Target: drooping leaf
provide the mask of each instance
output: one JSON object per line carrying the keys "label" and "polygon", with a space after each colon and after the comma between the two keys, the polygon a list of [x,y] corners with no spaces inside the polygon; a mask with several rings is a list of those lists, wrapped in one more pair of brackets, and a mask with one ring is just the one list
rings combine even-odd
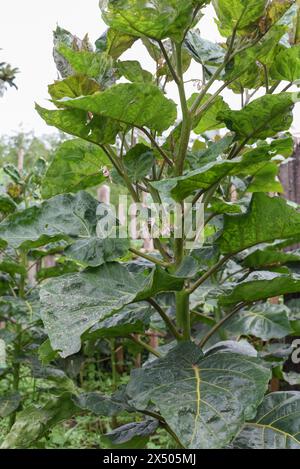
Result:
{"label": "drooping leaf", "polygon": [[120,238],[106,238],[102,239],[95,236],[91,236],[84,239],[79,239],[66,249],[65,252],[66,256],[78,261],[84,265],[94,267],[96,267],[108,262],[121,258],[126,254],[129,248],[129,240]]}
{"label": "drooping leaf", "polygon": [[92,392],[82,393],[74,397],[74,401],[77,406],[83,410],[87,410],[91,412],[96,415],[104,417],[113,417],[125,411],[130,411],[134,410],[128,404],[126,398],[124,394],[124,387],[120,387],[118,390],[111,395],[106,395],[99,392]]}
{"label": "drooping leaf", "polygon": [[19,413],[16,421],[1,446],[2,449],[15,449],[28,448],[46,434],[49,430],[62,421],[70,418],[78,412],[78,409],[73,402],[69,394],[65,393],[57,399],[53,399],[44,405],[40,407],[32,405],[28,407]]}
{"label": "drooping leaf", "polygon": [[266,299],[291,293],[298,293],[300,290],[300,276],[298,275],[279,274],[268,271],[258,271],[250,274],[247,279],[235,285],[229,286],[226,288],[225,293],[219,299],[219,303],[224,306],[235,304],[242,302],[250,303]]}
{"label": "drooping leaf", "polygon": [[227,324],[226,328],[232,333],[238,335],[252,335],[266,341],[273,339],[285,337],[292,333],[288,315],[289,311],[285,305],[274,305],[267,303],[254,306],[248,310],[243,310],[235,316]]}
{"label": "drooping leaf", "polygon": [[65,251],[66,255],[70,258],[81,262],[85,265],[98,266],[105,262],[109,262],[125,255],[128,249],[128,239],[118,237],[108,236],[108,233],[97,231],[99,223],[106,225],[109,221],[115,227],[118,223],[115,214],[110,206],[101,204],[86,192],[81,191],[74,195],[70,194],[59,195],[43,202],[40,207],[36,206],[11,215],[0,224],[0,238],[8,242],[10,246],[17,248],[28,249],[45,245],[53,241],[64,240],[70,245]]}
{"label": "drooping leaf", "polygon": [[18,394],[14,394],[2,395],[0,398],[0,416],[1,418],[5,418],[8,416],[18,408],[20,404],[21,400],[21,396],[17,393]]}
{"label": "drooping leaf", "polygon": [[143,69],[138,61],[118,61],[116,65],[118,72],[119,77],[125,77],[128,81],[133,82],[150,83],[153,81],[153,77],[151,73]]}
{"label": "drooping leaf", "polygon": [[279,169],[279,165],[273,162],[270,162],[267,164],[255,174],[247,188],[247,192],[264,192],[283,193],[284,189],[281,183],[279,182],[278,177]]}
{"label": "drooping leaf", "polygon": [[193,0],[187,0],[183,2],[179,0],[161,0],[158,2],[154,0],[147,1],[143,0],[100,0],[100,7],[102,11],[102,16],[107,25],[123,33],[139,37],[144,36],[160,40],[170,36],[175,40],[180,41],[183,37],[184,31],[192,24],[193,18]]}
{"label": "drooping leaf", "polygon": [[126,306],[112,316],[99,322],[91,328],[88,334],[88,337],[106,337],[124,337],[134,333],[142,333],[149,328],[151,316],[154,312],[148,304],[137,303]]}
{"label": "drooping leaf", "polygon": [[248,142],[275,136],[279,132],[289,129],[293,121],[292,111],[298,96],[292,93],[280,93],[276,95],[268,94],[255,100],[239,111],[227,111],[219,113],[219,118],[220,122],[224,122],[229,129],[235,132],[238,139],[247,139]]}
{"label": "drooping leaf", "polygon": [[70,273],[73,273],[78,271],[79,269],[79,265],[72,261],[63,261],[65,262],[57,263],[55,266],[46,268],[41,268],[37,273],[36,278],[38,281],[42,281],[50,278],[57,277]]}
{"label": "drooping leaf", "polygon": [[154,155],[152,149],[143,144],[138,144],[130,149],[127,153],[123,160],[126,169],[129,176],[131,180],[136,181],[141,181],[141,179],[149,175],[154,163]]}
{"label": "drooping leaf", "polygon": [[82,42],[68,31],[64,29],[59,26],[58,25],[56,29],[53,33],[53,57],[58,71],[63,78],[70,76],[73,72],[71,67],[67,60],[62,56],[58,53],[58,48],[62,43],[70,47],[74,44],[78,45],[78,42]]}
{"label": "drooping leaf", "polygon": [[48,87],[49,93],[52,99],[58,100],[65,97],[74,98],[85,95],[90,95],[100,90],[100,86],[96,81],[89,78],[84,75],[73,75],[63,80],[57,81]]}
{"label": "drooping leaf", "polygon": [[57,352],[52,349],[51,344],[49,339],[46,340],[46,341],[41,344],[38,350],[38,357],[40,362],[45,366],[47,365],[56,358],[57,358]]}
{"label": "drooping leaf", "polygon": [[207,148],[203,149],[197,150],[197,145],[188,156],[188,159],[192,168],[196,170],[205,165],[212,162],[217,160],[224,155],[234,140],[232,136],[226,136],[210,144]]}
{"label": "drooping leaf", "polygon": [[71,66],[73,71],[77,74],[82,74],[88,77],[93,78],[103,87],[107,87],[107,80],[109,84],[111,79],[112,69],[112,59],[106,54],[96,53],[91,51],[85,50],[75,50],[63,44],[61,44],[58,49],[59,54],[63,56],[68,62]]}
{"label": "drooping leaf", "polygon": [[284,200],[278,197],[271,197],[262,193],[255,193],[253,197],[247,213],[235,216],[225,215],[223,232],[218,242],[221,252],[225,254],[240,252],[250,247],[258,244],[271,242],[277,239],[297,238],[300,234],[300,214]]}
{"label": "drooping leaf", "polygon": [[255,174],[268,164],[273,155],[267,149],[254,149],[254,153],[250,151],[246,153],[241,157],[235,158],[231,160],[222,159],[205,164],[199,168],[180,177],[160,181],[152,183],[155,188],[163,192],[169,193],[175,201],[182,201],[197,190],[204,189],[208,189],[214,184],[222,180],[224,177],[237,175],[246,176]]}
{"label": "drooping leaf", "polygon": [[[225,127],[225,124],[221,123],[218,117],[220,113],[225,112],[230,109],[228,104],[224,100],[221,96],[218,96],[208,110],[201,114],[201,119],[197,118],[194,123],[193,129],[196,134],[201,134],[207,131],[218,129]],[[191,105],[195,100],[198,94],[193,94],[189,101]],[[202,105],[211,98],[211,94],[207,94],[203,100]]]}
{"label": "drooping leaf", "polygon": [[77,192],[84,189],[98,185],[104,182],[106,178],[103,174],[103,167],[110,162],[102,149],[92,144],[81,140],[71,140],[63,143],[56,152],[53,160],[48,168],[42,184],[42,194],[43,198],[49,198],[62,193],[71,192]]}
{"label": "drooping leaf", "polygon": [[31,368],[32,376],[37,379],[46,379],[49,383],[53,383],[57,389],[53,394],[58,393],[60,395],[67,392],[73,395],[77,393],[77,388],[72,379],[68,377],[64,371],[53,366],[46,366],[42,365],[40,361],[36,357],[32,357],[27,360],[29,365]]}
{"label": "drooping leaf", "polygon": [[105,52],[114,59],[118,59],[124,52],[131,48],[131,47],[138,39],[132,35],[124,34],[119,31],[109,28],[95,43],[97,51],[101,52]]}
{"label": "drooping leaf", "polygon": [[147,443],[149,439],[156,431],[159,425],[159,421],[152,419],[148,419],[141,422],[135,422],[124,425],[106,434],[101,437],[101,441],[105,447],[112,449],[132,449],[145,448]]}
{"label": "drooping leaf", "polygon": [[89,269],[81,273],[61,277],[50,281],[42,287],[40,295],[42,304],[42,318],[53,349],[60,351],[63,357],[77,353],[81,347],[81,335],[88,331],[99,322],[106,319],[125,306],[136,301],[141,301],[163,291],[173,291],[182,289],[184,280],[172,276],[157,268],[148,276],[131,274],[126,267],[116,263],[109,263],[95,269]]}
{"label": "drooping leaf", "polygon": [[258,409],[257,415],[254,421],[246,424],[241,432],[234,441],[232,446],[237,449],[300,449],[300,393],[296,391],[292,392],[280,392],[272,393],[265,397]]}
{"label": "drooping leaf", "polygon": [[22,249],[41,246],[53,241],[60,239],[65,239],[69,236],[82,236],[87,235],[87,223],[90,225],[95,222],[91,217],[95,215],[98,204],[94,198],[85,192],[81,192],[73,196],[70,194],[60,195],[41,204],[41,206],[34,206],[22,211],[11,215],[0,224],[0,237],[8,242],[10,246]]}
{"label": "drooping leaf", "polygon": [[234,28],[241,33],[256,22],[260,18],[264,15],[266,7],[268,2],[265,0],[213,0],[213,4],[219,21],[219,28],[221,33],[226,36],[231,35]]}
{"label": "drooping leaf", "polygon": [[223,62],[225,55],[225,51],[219,44],[211,42],[207,40],[202,38],[199,30],[190,30],[187,35],[184,43],[186,48],[195,60],[203,65],[208,65],[212,66]]}
{"label": "drooping leaf", "polygon": [[255,89],[265,84],[265,76],[263,68],[260,64],[265,65],[267,69],[271,66],[275,59],[279,42],[280,42],[287,31],[287,27],[283,25],[279,25],[274,26],[264,35],[260,41],[251,47],[235,55],[234,59],[231,62],[226,68],[223,79],[227,81],[235,80],[228,86],[236,93],[241,93],[241,89]]}
{"label": "drooping leaf", "polygon": [[0,271],[5,272],[13,276],[13,275],[18,274],[24,276],[26,276],[26,268],[21,264],[9,261],[2,261],[4,262],[0,262]]}
{"label": "drooping leaf", "polygon": [[129,83],[115,85],[103,92],[96,93],[92,96],[88,96],[75,99],[65,99],[56,101],[60,105],[64,105],[65,107],[84,111],[110,118],[129,125],[134,125],[138,127],[145,126],[157,131],[161,132],[165,130],[173,124],[176,118],[176,106],[174,102],[166,98],[160,90],[155,86],[151,84]]}
{"label": "drooping leaf", "polygon": [[114,143],[117,135],[120,129],[120,123],[107,117],[99,116],[90,117],[87,112],[75,109],[69,110],[65,109],[61,110],[48,110],[37,105],[36,104],[36,109],[39,114],[45,121],[48,125],[53,126],[62,131],[77,137],[87,140],[92,143],[103,144],[110,143],[110,144]]}
{"label": "drooping leaf", "polygon": [[4,163],[2,170],[3,168],[4,173],[8,175],[16,184],[22,184],[22,178],[18,169],[16,166],[10,163],[6,163],[5,165]]}
{"label": "drooping leaf", "polygon": [[300,262],[300,254],[297,252],[294,253],[284,252],[276,249],[276,246],[268,246],[265,248],[260,248],[256,249],[248,255],[243,260],[243,266],[253,269],[259,269],[263,267],[275,267],[289,263]]}
{"label": "drooping leaf", "polygon": [[300,45],[298,45],[288,48],[282,48],[275,58],[275,61],[272,66],[270,72],[273,79],[279,80],[283,80],[291,82],[295,82],[296,80],[300,79]]}
{"label": "drooping leaf", "polygon": [[243,425],[246,419],[255,415],[256,408],[264,395],[270,376],[270,371],[258,359],[228,352],[218,352],[211,355],[205,356],[197,346],[191,343],[182,343],[169,352],[166,356],[153,362],[143,369],[133,371],[127,389],[130,404],[139,409],[145,409],[150,402],[158,408],[160,413],[185,447],[193,449],[220,448],[229,443]]}
{"label": "drooping leaf", "polygon": [[13,213],[17,209],[17,205],[14,201],[8,194],[3,193],[1,194],[0,195],[0,212],[1,212],[6,215],[7,214]]}

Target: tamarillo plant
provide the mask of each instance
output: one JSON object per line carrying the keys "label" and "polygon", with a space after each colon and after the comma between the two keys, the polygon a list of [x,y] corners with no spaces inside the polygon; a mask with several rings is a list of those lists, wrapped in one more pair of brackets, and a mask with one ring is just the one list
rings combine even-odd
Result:
{"label": "tamarillo plant", "polygon": [[[40,316],[48,338],[39,349],[40,356],[48,365],[58,353],[63,358],[74,356],[86,342],[92,346],[100,337],[131,339],[145,350],[147,359],[143,366],[132,371],[129,382],[111,395],[83,392],[68,379],[61,379],[55,397],[42,406],[25,408],[18,416],[3,444],[3,448],[31,446],[54,425],[83,411],[113,417],[125,412],[133,415],[133,423],[120,427],[104,437],[108,447],[143,447],[159,427],[170,433],[178,448],[300,448],[300,393],[283,386],[278,392],[270,392],[272,376],[289,382],[283,366],[291,351],[283,342],[285,337],[299,334],[299,311],[283,304],[284,295],[300,292],[299,252],[292,249],[300,240],[300,214],[298,207],[278,196],[283,190],[278,178],[279,165],[293,154],[293,139],[289,133],[298,94],[289,90],[300,78],[299,2],[287,0],[159,0],[100,0],[100,9],[108,29],[92,47],[87,36],[82,40],[59,27],[54,34],[54,56],[61,79],[48,87],[54,109],[48,110],[37,105],[37,111],[46,123],[73,137],[60,146],[43,179],[41,191],[44,201],[16,211],[0,223],[0,238],[5,246],[27,257],[34,250],[61,243],[64,257],[75,265],[74,271],[42,282],[40,286]],[[145,253],[137,242],[120,237],[101,237],[97,228],[103,208],[110,219],[114,218],[112,207],[101,207],[89,188],[111,181],[123,188],[135,204],[176,202],[181,207],[182,225],[186,216],[185,203],[204,210],[204,242],[192,248],[184,237],[155,236],[153,253]],[[197,26],[210,2],[214,8],[222,43],[212,43],[203,38]],[[121,56],[136,44],[152,59],[156,73],[144,70],[138,60],[123,60]],[[192,61],[198,64],[198,88],[190,97],[187,92],[186,74]],[[166,332],[158,348],[150,344],[146,334],[150,326]],[[232,110],[221,94],[226,89],[240,97],[240,109]],[[179,106],[166,94],[177,88]],[[268,300],[278,296],[276,305]]]}

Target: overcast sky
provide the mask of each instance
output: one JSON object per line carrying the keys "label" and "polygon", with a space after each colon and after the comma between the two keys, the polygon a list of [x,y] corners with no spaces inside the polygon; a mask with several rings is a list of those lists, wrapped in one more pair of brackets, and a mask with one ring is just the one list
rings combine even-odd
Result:
{"label": "overcast sky", "polygon": [[[6,61],[20,69],[17,79],[18,90],[10,89],[0,100],[0,135],[14,133],[22,124],[23,130],[33,130],[38,135],[55,131],[55,129],[47,126],[34,110],[34,101],[49,108],[47,89],[47,85],[57,79],[57,73],[52,57],[52,33],[57,24],[82,38],[87,32],[93,42],[105,31],[106,27],[101,18],[97,0],[0,0],[3,4],[1,8],[0,31],[0,61]],[[200,22],[202,36],[213,41],[220,39],[213,21],[213,11],[210,6],[206,11],[205,19]],[[131,51],[125,54],[127,59],[140,58],[144,68],[151,70],[152,63],[138,42]],[[225,98],[232,107],[237,108],[239,103],[233,93],[226,93]],[[186,79],[198,78],[199,65],[193,64]],[[175,87],[170,86],[169,91],[173,99],[177,101],[177,93]],[[189,84],[188,95],[193,92],[193,85]],[[295,125],[299,120],[300,115],[297,111]]]}

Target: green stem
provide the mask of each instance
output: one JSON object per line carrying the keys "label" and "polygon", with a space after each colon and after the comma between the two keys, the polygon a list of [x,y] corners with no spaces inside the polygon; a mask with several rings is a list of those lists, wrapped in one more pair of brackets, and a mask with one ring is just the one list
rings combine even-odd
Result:
{"label": "green stem", "polygon": [[117,388],[118,378],[117,368],[116,355],[115,349],[116,351],[116,341],[115,339],[111,339],[110,343],[111,347],[111,359],[112,379],[112,388],[114,392]]}
{"label": "green stem", "polygon": [[227,62],[224,61],[218,68],[211,78],[210,79],[206,84],[203,89],[199,94],[197,98],[194,102],[191,108],[191,112],[193,116],[197,111],[202,101],[212,85],[219,77],[226,66]]}
{"label": "green stem", "polygon": [[165,312],[160,306],[154,299],[151,298],[147,300],[149,304],[151,304],[156,310],[159,314],[174,337],[179,341],[183,338],[174,325],[171,320]]}
{"label": "green stem", "polygon": [[166,268],[170,266],[170,263],[165,262],[161,260],[157,259],[152,256],[148,255],[133,248],[130,248],[129,251],[135,255],[139,257],[143,258],[153,263],[162,267]]}
{"label": "green stem", "polygon": [[191,294],[209,278],[216,272],[218,271],[220,267],[224,264],[230,259],[232,255],[227,255],[225,256],[219,260],[219,262],[209,269],[201,278],[196,281],[194,285],[192,285],[188,291]]}
{"label": "green stem", "polygon": [[168,156],[164,150],[159,145],[156,141],[156,140],[148,130],[143,127],[136,127],[140,130],[145,134],[152,144],[154,148],[156,148],[163,158],[166,163],[172,168],[174,164],[173,163],[173,162]]}
{"label": "green stem", "polygon": [[[19,288],[19,297],[24,298],[25,296],[26,277],[26,275],[21,275],[20,279]],[[28,265],[27,267],[27,256],[25,252],[21,250],[20,257],[21,264],[22,264],[25,268],[27,272]]]}
{"label": "green stem", "polygon": [[210,338],[222,327],[238,312],[247,304],[245,303],[241,303],[235,307],[232,311],[216,324],[202,340],[199,345],[202,348],[206,345]]}
{"label": "green stem", "polygon": [[180,78],[178,77],[174,68],[167,52],[162,41],[158,41],[159,46],[161,50],[167,64],[171,74],[174,80],[177,85],[179,84]]}
{"label": "green stem", "polygon": [[190,321],[189,298],[189,292],[185,291],[176,292],[176,318],[178,327],[183,331],[182,339],[187,341],[191,339],[191,325]]}
{"label": "green stem", "polygon": [[127,174],[126,171],[123,170],[121,166],[121,159],[119,162],[117,156],[109,145],[100,145],[100,146],[105,152],[111,162],[117,171],[118,173],[123,179],[134,201],[134,202],[139,203],[140,201],[138,195],[135,190],[130,179]]}
{"label": "green stem", "polygon": [[150,353],[154,355],[159,358],[161,358],[161,354],[156,350],[148,344],[137,337],[134,335],[132,334],[128,337],[134,342],[142,347]]}
{"label": "green stem", "polygon": [[181,176],[183,172],[185,159],[187,152],[190,139],[190,135],[192,130],[192,117],[188,107],[186,96],[184,83],[183,76],[182,53],[182,44],[176,44],[176,54],[177,70],[177,74],[179,78],[178,87],[179,94],[182,112],[182,126],[180,142],[179,149],[176,159],[175,166],[177,176]]}

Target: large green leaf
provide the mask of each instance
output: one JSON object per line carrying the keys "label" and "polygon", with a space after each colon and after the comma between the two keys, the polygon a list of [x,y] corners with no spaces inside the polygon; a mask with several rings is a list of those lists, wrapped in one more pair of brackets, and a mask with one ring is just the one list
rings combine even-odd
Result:
{"label": "large green leaf", "polygon": [[277,250],[276,246],[268,246],[264,248],[255,249],[255,250],[246,256],[243,260],[243,266],[253,269],[258,269],[264,267],[277,267],[289,263],[300,262],[300,254],[298,251],[294,253],[292,252],[284,252]]}
{"label": "large green leaf", "polygon": [[122,337],[130,335],[132,333],[144,333],[149,328],[151,316],[153,312],[152,308],[149,305],[140,303],[135,303],[125,307],[110,317],[99,322],[91,328],[87,337],[95,337],[99,338],[104,337]]}
{"label": "large green leaf", "polygon": [[191,172],[183,176],[164,180],[152,183],[154,187],[163,192],[169,193],[175,200],[180,201],[191,195],[194,191],[201,189],[208,189],[216,183],[221,181],[224,177],[237,175],[248,176],[256,173],[270,164],[270,160],[273,156],[273,150],[270,145],[270,148],[258,148],[253,151],[249,151],[242,156],[231,160],[219,160],[210,162]]}
{"label": "large green leaf", "polygon": [[220,122],[224,122],[229,129],[235,132],[238,139],[246,139],[250,141],[272,137],[278,133],[289,129],[293,121],[293,116],[292,111],[297,98],[293,93],[280,93],[276,95],[268,94],[253,101],[241,110],[237,111],[227,111],[219,113],[219,118]]}
{"label": "large green leaf", "polygon": [[264,192],[283,193],[284,189],[281,183],[279,182],[278,177],[279,169],[280,169],[278,164],[274,162],[270,162],[262,168],[257,171],[251,181],[247,188],[247,192]]}
{"label": "large green leaf", "polygon": [[90,79],[84,75],[73,75],[63,80],[57,81],[53,84],[49,85],[48,90],[51,98],[56,100],[61,99],[65,97],[75,98],[84,95],[90,95],[100,90],[99,84],[94,80]]}
{"label": "large green leaf", "polygon": [[1,194],[0,195],[0,212],[1,212],[6,215],[7,214],[12,213],[17,209],[17,205],[14,201],[8,194],[3,193]]}
{"label": "large green leaf", "polygon": [[254,306],[248,310],[243,310],[235,316],[228,322],[226,327],[230,332],[239,336],[242,335],[251,335],[260,338],[265,341],[272,339],[285,337],[292,333],[288,315],[289,311],[285,305],[274,305],[267,303]]}
{"label": "large green leaf", "polygon": [[287,31],[287,27],[283,25],[276,25],[271,28],[255,45],[235,55],[234,59],[231,62],[226,68],[223,79],[227,81],[231,81],[234,80],[229,87],[236,93],[241,93],[241,89],[253,89],[265,85],[265,75],[260,64],[262,64],[269,68],[271,66],[275,59],[279,42]]}
{"label": "large green leaf", "polygon": [[124,34],[119,31],[109,28],[95,43],[97,51],[101,52],[105,52],[114,59],[118,59],[124,52],[131,48],[132,45],[137,41],[137,37],[131,36],[133,35]]}
{"label": "large green leaf", "polygon": [[271,197],[262,193],[257,193],[253,195],[251,203],[246,214],[239,215],[235,216],[225,215],[223,232],[218,242],[221,252],[225,254],[239,252],[261,243],[269,243],[277,239],[292,239],[300,236],[300,214],[283,199],[279,197]]}
{"label": "large green leaf", "polygon": [[87,239],[79,239],[69,246],[65,251],[66,256],[79,262],[86,266],[96,267],[108,262],[121,258],[126,254],[129,248],[129,240],[121,238],[98,238],[93,231],[90,235],[85,237]]}
{"label": "large green leaf", "polygon": [[4,262],[0,262],[0,271],[3,272],[9,273],[12,277],[13,276],[16,274],[18,274],[25,277],[26,275],[26,268],[21,264],[16,263],[11,261],[2,261]]}
{"label": "large green leaf", "polygon": [[96,213],[98,202],[86,192],[80,192],[76,195],[66,194],[57,196],[49,200],[44,202],[39,206],[34,206],[20,212],[14,213],[4,220],[0,225],[0,238],[8,242],[11,247],[27,249],[44,245],[52,241],[60,239],[66,239],[70,237],[86,236],[89,232],[88,228],[94,225],[96,221]]}
{"label": "large green leaf", "polygon": [[97,233],[98,222],[105,223],[109,218],[115,226],[118,222],[110,207],[101,204],[86,192],[81,191],[76,194],[65,194],[54,197],[41,204],[11,215],[0,224],[0,238],[9,243],[9,245],[15,248],[29,249],[45,245],[51,242],[59,240],[66,240],[70,246],[64,250],[68,257],[79,261],[85,265],[98,266],[105,262],[109,262],[123,256],[127,252],[129,245],[128,239],[110,237],[105,233]]}
{"label": "large green leaf", "polygon": [[[228,104],[224,101],[223,97],[219,96],[214,100],[212,105],[208,109],[208,110],[201,114],[201,119],[197,118],[194,123],[193,129],[196,134],[200,134],[212,130],[219,129],[225,127],[225,124],[221,123],[218,117],[220,113],[225,112],[230,109]],[[192,104],[198,96],[197,94],[193,94],[189,100],[189,104]],[[211,94],[207,94],[203,100],[203,104],[211,98]]]}
{"label": "large green leaf", "polygon": [[283,275],[267,271],[258,271],[250,274],[247,279],[235,285],[226,287],[225,292],[219,299],[219,304],[226,306],[243,302],[250,303],[274,297],[275,296],[285,295],[291,293],[298,293],[300,290],[300,275],[289,275],[287,274]]}
{"label": "large green leaf", "polygon": [[125,411],[133,411],[128,405],[126,400],[126,396],[124,396],[124,388],[120,387],[116,392],[111,395],[106,395],[99,392],[93,392],[81,393],[73,398],[74,401],[77,406],[82,409],[91,412],[96,415],[103,417],[113,417]]}
{"label": "large green leaf", "polygon": [[243,425],[246,419],[252,418],[255,414],[256,408],[262,399],[267,387],[270,376],[270,372],[259,360],[255,358],[228,352],[217,352],[204,356],[201,350],[196,345],[187,342],[179,345],[172,350],[163,358],[156,360],[143,369],[133,371],[127,389],[130,404],[141,410],[146,409],[150,403],[155,405],[162,416],[186,448],[221,448],[230,442]]}
{"label": "large green leaf", "polygon": [[270,72],[273,78],[279,80],[283,80],[293,82],[300,79],[300,45],[298,45],[288,48],[283,48],[276,56],[275,61],[272,66]]}
{"label": "large green leaf", "polygon": [[70,394],[66,393],[58,398],[50,401],[41,407],[31,405],[18,414],[17,419],[1,446],[2,449],[12,449],[27,448],[37,441],[56,425],[64,420],[69,419],[78,412],[78,409],[72,401]]}
{"label": "large green leaf", "polygon": [[215,142],[209,142],[209,146],[204,149],[197,150],[197,142],[192,150],[188,155],[188,161],[190,162],[191,168],[195,170],[219,159],[224,155],[232,143],[233,141],[233,136],[228,135]]}
{"label": "large green leaf", "polygon": [[153,75],[148,71],[143,69],[138,61],[118,61],[116,65],[118,72],[119,77],[125,77],[129,81],[134,82],[151,83],[153,80]]}
{"label": "large green leaf", "polygon": [[156,431],[159,425],[159,421],[152,419],[148,419],[141,422],[135,422],[124,425],[101,437],[101,441],[105,447],[112,449],[138,449],[145,448],[147,443],[149,439]]}
{"label": "large green leaf", "polygon": [[86,50],[75,50],[70,47],[66,46],[65,44],[61,44],[58,49],[59,54],[63,56],[68,62],[71,66],[74,72],[78,74],[82,74],[92,78],[96,79],[98,83],[105,87],[106,81],[112,68],[113,63],[112,58],[105,54],[97,53]]}
{"label": "large green leaf", "polygon": [[226,36],[231,34],[234,28],[235,28],[240,32],[246,29],[254,23],[261,17],[264,15],[267,4],[267,0],[213,0],[213,4],[219,21],[220,32]]}
{"label": "large green leaf", "polygon": [[[184,31],[193,23],[194,0],[188,0],[183,1],[179,0],[162,0],[158,1],[154,0],[147,1],[143,0],[100,0],[100,6],[104,20],[110,27],[127,34],[140,37],[146,36],[151,38],[160,40],[170,36],[179,42],[183,37]],[[206,3],[198,0],[197,3]]]}
{"label": "large green leaf", "polygon": [[239,449],[300,449],[300,393],[296,391],[291,392],[280,392],[272,393],[265,397],[258,409],[257,415],[254,421],[246,424],[241,432],[234,441],[232,447]]}
{"label": "large green leaf", "polygon": [[115,85],[103,92],[96,93],[92,95],[75,99],[66,99],[57,101],[58,104],[70,108],[81,110],[110,118],[126,124],[133,125],[140,127],[145,126],[158,131],[163,131],[170,127],[174,122],[176,118],[176,106],[174,102],[166,98],[162,92],[155,85],[138,83],[127,83]]}
{"label": "large green leaf", "polygon": [[4,418],[8,416],[18,408],[20,404],[21,400],[21,396],[18,393],[14,394],[2,395],[0,398],[0,418]]}
{"label": "large green leaf", "polygon": [[143,144],[137,144],[129,150],[123,160],[124,165],[131,180],[139,182],[143,178],[149,175],[154,163],[154,154],[152,149]]}
{"label": "large green leaf", "polygon": [[42,187],[42,194],[43,198],[49,198],[62,193],[71,192],[77,192],[84,189],[98,185],[104,182],[106,178],[103,174],[103,167],[109,163],[106,155],[102,149],[90,143],[80,140],[71,140],[63,143],[56,152],[54,158],[49,167],[43,180]]}
{"label": "large green leaf", "polygon": [[198,30],[190,30],[187,35],[184,43],[186,48],[195,60],[203,65],[210,65],[220,64],[224,59],[225,55],[225,51],[219,44],[211,42],[207,40],[202,38]]}
{"label": "large green leaf", "polygon": [[81,335],[88,331],[99,322],[111,316],[117,311],[129,304],[136,301],[141,301],[160,292],[181,290],[184,280],[171,276],[159,268],[154,269],[150,275],[146,276],[142,273],[138,275],[132,275],[125,266],[115,263],[110,263],[95,269],[89,269],[81,273],[64,276],[50,281],[43,286],[40,293],[42,305],[42,318],[53,349],[60,351],[63,357],[74,354],[81,349]]}
{"label": "large green leaf", "polygon": [[90,142],[100,144],[104,144],[108,143],[113,144],[120,129],[120,123],[107,117],[99,116],[92,116],[85,111],[73,109],[69,110],[65,109],[61,110],[48,110],[37,105],[36,104],[36,109],[39,114],[45,121],[48,125],[53,126],[62,131],[74,136],[82,138]]}

